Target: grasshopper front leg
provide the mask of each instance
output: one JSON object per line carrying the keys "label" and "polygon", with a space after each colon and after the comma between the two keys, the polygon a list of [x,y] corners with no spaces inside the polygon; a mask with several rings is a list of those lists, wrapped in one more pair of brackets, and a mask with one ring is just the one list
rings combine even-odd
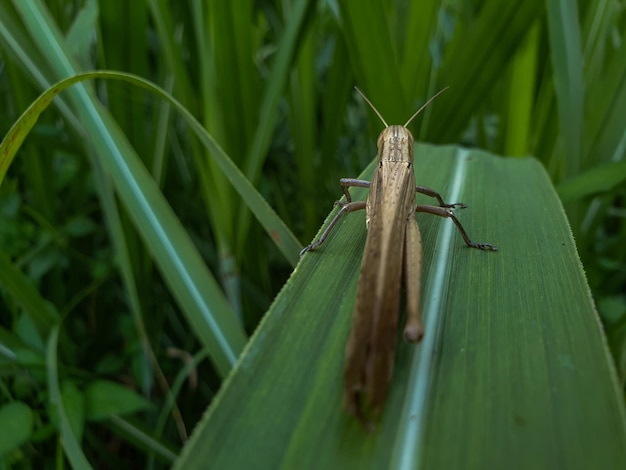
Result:
{"label": "grasshopper front leg", "polygon": [[324,231],[317,241],[307,246],[301,250],[299,256],[302,257],[306,252],[311,251],[315,249],[321,245],[325,240],[330,232],[336,224],[341,217],[346,213],[351,212],[358,210],[365,209],[366,205],[366,201],[348,202],[339,202],[339,201],[334,204],[341,206],[341,208]]}
{"label": "grasshopper front leg", "polygon": [[[361,180],[350,178],[343,178],[339,180],[348,203],[352,203],[351,195],[348,189],[350,187],[355,187],[370,188],[370,182],[365,180]],[[341,204],[338,200],[335,204],[339,205]]]}
{"label": "grasshopper front leg", "polygon": [[306,252],[314,250],[323,243],[332,229],[343,215],[349,212],[365,209],[366,205],[366,201],[361,201],[353,202],[349,190],[350,187],[357,187],[370,188],[370,182],[368,181],[349,178],[341,178],[340,182],[347,202],[337,201],[334,204],[341,207],[341,208],[317,241],[312,243],[301,250],[299,256],[302,257]]}

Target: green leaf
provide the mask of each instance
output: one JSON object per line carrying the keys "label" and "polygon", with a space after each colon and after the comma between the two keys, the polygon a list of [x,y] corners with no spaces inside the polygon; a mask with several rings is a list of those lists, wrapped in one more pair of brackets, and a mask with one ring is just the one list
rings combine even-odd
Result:
{"label": "green leaf", "polygon": [[99,420],[107,418],[113,415],[118,415],[131,413],[149,408],[151,406],[150,402],[135,392],[124,386],[113,382],[102,380],[97,380],[89,383],[85,390],[86,412],[87,419],[94,420]]}
{"label": "green leaf", "polygon": [[33,414],[31,408],[23,402],[17,401],[13,401],[0,407],[0,423],[2,423],[2,431],[0,434],[0,458],[29,440],[33,429]]}
{"label": "green leaf", "polygon": [[[353,309],[360,261],[366,235],[364,213],[354,213],[342,220],[322,247],[305,255],[276,300],[211,407],[184,448],[175,468],[196,468],[208,465],[217,468],[417,468],[490,468],[559,466],[566,468],[617,468],[626,458],[626,438],[624,404],[566,218],[555,191],[541,165],[534,159],[504,159],[460,148],[417,145],[415,169],[418,183],[440,190],[445,199],[469,205],[456,213],[473,240],[498,245],[498,253],[466,249],[452,222],[423,214],[416,215],[424,237],[423,302],[426,330],[424,341],[418,347],[399,341],[392,385],[381,420],[373,434],[366,431],[341,409],[343,357]],[[365,190],[354,190],[354,200],[364,199]],[[373,164],[361,176],[369,178]]]}

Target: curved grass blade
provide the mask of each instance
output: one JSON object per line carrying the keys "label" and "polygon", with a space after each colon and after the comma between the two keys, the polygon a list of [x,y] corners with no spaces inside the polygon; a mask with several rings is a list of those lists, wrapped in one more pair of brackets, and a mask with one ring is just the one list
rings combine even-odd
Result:
{"label": "curved grass blade", "polygon": [[73,468],[91,469],[92,467],[84,454],[71,426],[70,421],[65,409],[62,398],[58,380],[57,345],[60,325],[56,324],[51,330],[47,346],[47,354],[46,367],[49,391],[51,404],[55,410],[64,451]]}
{"label": "curved grass blade", "polygon": [[[90,133],[100,151],[108,150],[104,164],[113,176],[113,181],[135,220],[138,230],[144,238],[172,291],[187,314],[188,319],[199,337],[211,352],[211,358],[218,369],[224,376],[230,370],[245,342],[245,335],[226,302],[220,288],[204,264],[183,228],[119,128],[105,110],[88,96],[85,88],[81,88],[81,103],[86,105],[88,118],[81,119],[84,124],[93,126]],[[4,175],[25,137],[35,124],[39,116],[60,92],[81,81],[96,77],[98,73],[80,75],[63,80],[46,91],[27,109],[9,131],[0,145],[0,178]]]}
{"label": "curved grass blade", "polygon": [[302,247],[295,237],[260,194],[250,183],[238,168],[189,111],[168,92],[145,79],[132,74],[112,71],[99,71],[79,74],[58,83],[40,97],[20,118],[5,137],[0,147],[0,185],[7,169],[28,132],[35,124],[40,114],[60,91],[74,84],[82,81],[96,78],[122,80],[146,89],[169,102],[178,110],[201,141],[210,150],[211,155],[247,205],[287,259],[294,267],[297,262],[298,254]]}

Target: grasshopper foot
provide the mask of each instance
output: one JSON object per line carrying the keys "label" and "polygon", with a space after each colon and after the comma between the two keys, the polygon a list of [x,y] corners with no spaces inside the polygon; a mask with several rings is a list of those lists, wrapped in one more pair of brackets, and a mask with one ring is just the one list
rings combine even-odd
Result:
{"label": "grasshopper foot", "polygon": [[479,249],[485,251],[498,251],[497,247],[491,244],[485,243],[481,243],[471,242],[470,247]]}

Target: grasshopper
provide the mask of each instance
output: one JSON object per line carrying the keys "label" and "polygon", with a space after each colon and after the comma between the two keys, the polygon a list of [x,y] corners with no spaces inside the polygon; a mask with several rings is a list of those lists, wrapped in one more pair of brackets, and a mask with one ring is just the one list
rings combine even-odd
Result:
{"label": "grasshopper", "polygon": [[[407,127],[416,116],[447,88],[441,90],[416,111],[403,126],[393,125],[389,126],[369,100],[356,88],[386,126],[377,139],[377,165],[371,182],[348,178],[339,180],[346,200],[335,203],[340,209],[318,240],[303,249],[300,256],[319,247],[343,215],[366,208],[366,224],[368,232],[363,256],[350,336],[347,343],[344,376],[344,408],[366,425],[368,410],[376,417],[384,404],[393,372],[400,301],[400,288],[403,277],[406,288],[406,321],[403,334],[407,341],[419,343],[424,333],[420,310],[420,295],[422,252],[421,234],[414,215],[417,211],[452,219],[468,247],[484,250],[498,251],[492,244],[473,242],[452,210],[467,207],[462,203],[447,204],[437,191],[417,185],[413,168],[414,154],[413,147],[414,139]],[[369,188],[367,201],[352,201],[349,187]],[[416,204],[415,196],[416,192],[432,197],[437,200],[438,206]]]}

